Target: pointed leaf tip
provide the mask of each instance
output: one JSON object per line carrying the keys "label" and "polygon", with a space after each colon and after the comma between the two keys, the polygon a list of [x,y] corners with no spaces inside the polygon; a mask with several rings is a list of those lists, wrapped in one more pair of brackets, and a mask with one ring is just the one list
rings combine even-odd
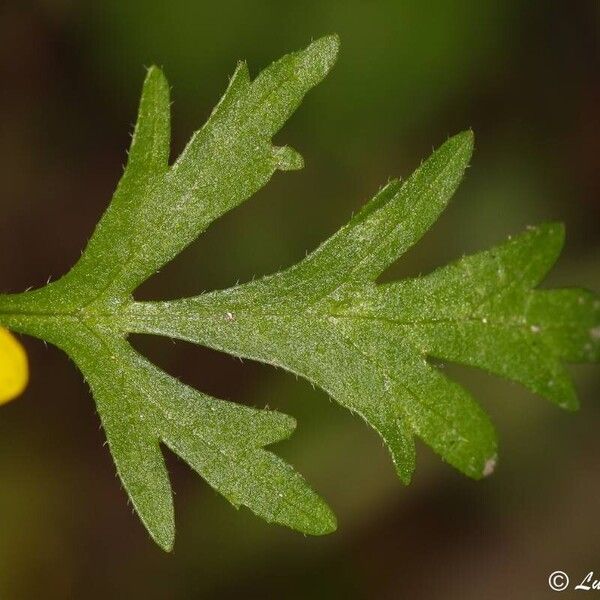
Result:
{"label": "pointed leaf tip", "polygon": [[325,502],[323,514],[320,519],[316,519],[312,530],[307,532],[312,535],[319,536],[328,535],[335,532],[337,529],[337,518],[333,512]]}
{"label": "pointed leaf tip", "polygon": [[151,537],[158,546],[164,551],[168,553],[172,553],[174,546],[174,540],[175,536],[173,531],[172,533],[164,537],[158,537],[151,535]]}
{"label": "pointed leaf tip", "polygon": [[163,71],[159,66],[155,65],[151,65],[147,70],[146,74],[145,83],[151,82],[151,81],[158,85],[168,87],[168,83],[165,75]]}
{"label": "pointed leaf tip", "polygon": [[288,146],[274,147],[274,153],[277,161],[278,169],[285,171],[290,171],[302,169],[304,166],[304,161],[302,156],[294,149]]}
{"label": "pointed leaf tip", "polygon": [[313,42],[307,47],[306,52],[312,55],[316,55],[322,57],[327,63],[329,68],[332,66],[336,59],[339,51],[340,41],[338,34],[329,34],[318,39]]}
{"label": "pointed leaf tip", "polygon": [[458,153],[465,157],[468,162],[473,152],[474,144],[474,133],[470,128],[449,138],[444,145],[451,147]]}
{"label": "pointed leaf tip", "polygon": [[315,85],[325,77],[336,61],[339,48],[339,38],[335,33],[321,38],[313,42],[304,50],[300,52],[301,58],[301,63],[306,77],[310,78],[310,86]]}
{"label": "pointed leaf tip", "polygon": [[161,72],[161,69],[155,64],[153,64],[146,68],[147,74],[148,75],[153,74],[157,74]]}
{"label": "pointed leaf tip", "polygon": [[308,501],[305,506],[310,509],[310,518],[305,519],[301,522],[291,523],[284,523],[285,525],[290,526],[295,529],[306,535],[317,536],[324,536],[336,532],[338,524],[336,516],[327,503],[319,495],[315,494]]}
{"label": "pointed leaf tip", "polygon": [[565,239],[565,225],[561,222],[548,222],[537,226],[536,228],[540,234],[547,238],[549,243],[551,243],[557,253],[560,254],[564,245]]}

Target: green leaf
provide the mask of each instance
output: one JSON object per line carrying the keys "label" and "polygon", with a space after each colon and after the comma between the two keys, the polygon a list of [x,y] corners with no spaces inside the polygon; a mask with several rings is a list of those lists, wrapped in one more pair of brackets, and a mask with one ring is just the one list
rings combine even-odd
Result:
{"label": "green leaf", "polygon": [[177,454],[235,506],[246,506],[262,518],[311,534],[325,534],[337,527],[331,510],[294,470],[266,447],[289,436],[296,425],[291,416],[241,406],[204,395],[161,371],[131,347],[126,336],[134,332],[179,338],[281,367],[318,384],[343,406],[362,416],[385,439],[401,481],[410,482],[415,463],[415,438],[420,438],[457,469],[476,479],[492,473],[496,460],[498,442],[488,417],[465,389],[441,373],[430,360],[439,359],[474,366],[515,381],[564,408],[575,409],[578,401],[563,363],[600,360],[600,299],[584,290],[535,290],[559,255],[564,238],[561,225],[541,225],[492,250],[463,258],[426,276],[378,285],[377,277],[426,233],[449,202],[467,167],[474,143],[471,131],[450,138],[402,184],[392,180],[343,227],[304,260],[285,271],[226,290],[165,302],[134,302],[131,293],[180,252],[214,221],[265,185],[276,170],[300,169],[303,159],[291,148],[272,146],[271,139],[298,106],[306,92],[323,78],[335,60],[339,41],[331,35],[280,59],[251,81],[246,65],[240,64],[219,104],[176,161],[169,165],[169,87],[159,68],[148,70],[127,166],[111,203],[78,263],[63,278],[39,290],[0,297],[0,324],[58,345],[73,359],[91,387],[120,478],[147,530],[161,547],[171,549],[174,537],[173,499],[160,444]]}
{"label": "green leaf", "polygon": [[302,160],[294,150],[274,146],[270,140],[296,109],[307,92],[322,80],[334,62],[338,47],[337,39],[329,36],[311,44],[306,50],[287,55],[266,69],[251,83],[245,63],[239,65],[224,96],[205,125],[195,133],[173,166],[169,168],[169,101],[168,84],[158,68],[151,68],[146,79],[128,164],[114,199],[95,232],[83,258],[65,280],[65,284],[83,282],[81,292],[101,301],[130,293],[180,252],[216,219],[248,198],[267,183],[275,171],[302,167]]}

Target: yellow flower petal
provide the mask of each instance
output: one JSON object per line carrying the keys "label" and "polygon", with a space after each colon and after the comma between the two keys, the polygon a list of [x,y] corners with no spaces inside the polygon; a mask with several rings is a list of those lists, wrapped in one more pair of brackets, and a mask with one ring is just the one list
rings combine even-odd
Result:
{"label": "yellow flower petal", "polygon": [[0,328],[0,405],[10,401],[16,397],[23,391],[27,384],[28,380],[28,363],[26,354],[23,348],[20,344],[9,332],[4,329]]}

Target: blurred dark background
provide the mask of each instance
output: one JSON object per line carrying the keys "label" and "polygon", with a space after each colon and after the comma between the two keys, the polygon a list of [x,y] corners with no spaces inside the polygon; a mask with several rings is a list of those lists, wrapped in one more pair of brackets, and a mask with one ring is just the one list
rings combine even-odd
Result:
{"label": "blurred dark background", "polygon": [[[567,249],[547,283],[600,289],[600,159],[598,5],[597,1],[429,0],[200,3],[180,0],[20,1],[0,1],[0,291],[18,291],[60,277],[78,257],[108,201],[121,172],[146,65],[162,64],[174,89],[174,154],[206,117],[224,89],[238,59],[247,58],[253,74],[273,60],[325,33],[339,32],[343,44],[339,61],[331,76],[312,93],[276,140],[300,149],[307,162],[303,172],[276,175],[266,189],[221,220],[138,293],[141,298],[177,297],[228,285],[290,265],[335,230],[391,176],[406,175],[449,135],[471,126],[477,135],[474,162],[453,203],[428,235],[388,275],[413,275],[499,241],[533,223],[557,219],[567,223]],[[106,598],[474,598],[546,598],[548,573],[560,568],[576,579],[595,569],[600,577],[600,435],[600,374],[596,365],[573,368],[583,404],[579,414],[566,414],[517,386],[470,369],[448,366],[448,372],[470,388],[494,418],[501,441],[500,463],[494,476],[478,484],[459,475],[420,445],[415,482],[407,489],[400,484],[377,435],[305,382],[266,367],[179,342],[139,337],[133,343],[162,367],[205,392],[250,405],[275,407],[298,417],[297,435],[277,447],[325,496],[339,516],[339,532],[314,540],[261,522],[244,510],[236,511],[172,456],[167,457],[176,493],[177,537],[174,554],[166,555],[153,544],[125,501],[86,384],[61,352],[25,338],[33,377],[24,397],[3,408],[0,415],[0,599]]]}

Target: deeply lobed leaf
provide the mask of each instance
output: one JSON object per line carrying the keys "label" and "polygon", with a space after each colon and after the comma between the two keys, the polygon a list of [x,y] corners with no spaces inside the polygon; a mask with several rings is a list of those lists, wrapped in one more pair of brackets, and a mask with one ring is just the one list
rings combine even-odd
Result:
{"label": "deeply lobed leaf", "polygon": [[402,184],[390,181],[347,224],[300,263],[284,271],[230,289],[167,302],[133,302],[131,295],[135,288],[168,262],[215,220],[266,184],[275,171],[302,167],[302,159],[292,148],[272,146],[271,139],[297,107],[305,93],[322,79],[335,60],[339,41],[331,35],[280,59],[251,81],[245,63],[238,67],[222,100],[176,161],[170,166],[170,104],[168,83],[155,66],[147,74],[127,165],[112,201],[77,265],[61,279],[39,290],[0,298],[0,322],[15,330],[37,336],[62,348],[76,363],[90,385],[121,480],[137,512],[155,540],[166,550],[172,547],[174,535],[173,498],[160,444],[177,454],[235,506],[245,505],[262,518],[314,535],[334,530],[336,517],[303,479],[266,447],[292,434],[294,419],[276,412],[255,410],[212,398],[187,386],[157,368],[128,345],[127,334],[134,332],[176,337],[285,368],[319,385],[340,403],[363,417],[387,442],[399,477],[408,483],[415,466],[415,438],[421,438],[445,460],[472,478],[488,475],[494,468],[498,446],[492,424],[468,391],[438,371],[431,359],[447,360],[477,367],[520,383],[562,407],[574,410],[578,399],[562,362],[597,361],[600,357],[600,299],[586,290],[535,290],[559,255],[564,237],[561,225],[538,226],[494,249],[461,259],[422,277],[379,285],[376,280],[384,270],[424,235],[445,208],[461,180],[472,154],[473,136],[469,131],[450,138]]}

